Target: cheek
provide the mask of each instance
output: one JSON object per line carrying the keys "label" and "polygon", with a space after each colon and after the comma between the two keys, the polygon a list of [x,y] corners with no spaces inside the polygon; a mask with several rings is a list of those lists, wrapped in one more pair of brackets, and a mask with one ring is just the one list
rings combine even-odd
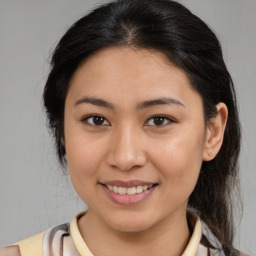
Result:
{"label": "cheek", "polygon": [[68,168],[72,182],[78,193],[79,193],[79,190],[83,190],[89,188],[97,183],[96,177],[97,173],[95,170],[99,169],[99,166],[102,162],[103,153],[102,142],[99,140],[94,140],[90,138],[83,136],[79,136],[78,132],[70,134],[67,131],[66,135],[66,139],[65,143],[66,149],[66,156],[67,160]]}
{"label": "cheek", "polygon": [[148,154],[152,156],[151,161],[154,165],[161,173],[161,181],[170,183],[165,188],[171,190],[178,196],[182,194],[190,194],[193,190],[196,184],[201,167],[202,163],[203,149],[203,138],[202,133],[199,132],[197,133],[189,131],[185,131],[178,134],[182,134],[180,135],[171,136],[163,141],[155,141],[150,148],[152,154]]}
{"label": "cheek", "polygon": [[76,139],[73,135],[72,140],[67,140],[66,146],[66,150],[67,164],[70,177],[72,183],[74,188],[79,196],[84,202],[87,206],[92,205],[96,195],[95,187],[97,187],[98,178],[97,174],[97,170],[99,166],[102,161],[100,146],[96,143],[90,143],[90,140],[86,140]]}

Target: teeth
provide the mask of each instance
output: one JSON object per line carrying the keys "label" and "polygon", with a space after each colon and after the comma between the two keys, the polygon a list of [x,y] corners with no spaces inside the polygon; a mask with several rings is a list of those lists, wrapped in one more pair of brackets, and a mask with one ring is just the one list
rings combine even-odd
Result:
{"label": "teeth", "polygon": [[127,191],[127,189],[122,187],[118,187],[118,194],[125,195]]}
{"label": "teeth", "polygon": [[137,193],[142,193],[142,192],[147,190],[153,186],[153,185],[146,186],[148,185],[132,187],[128,188],[113,186],[109,185],[105,185],[109,188],[108,189],[118,194],[125,195],[133,195]]}
{"label": "teeth", "polygon": [[[143,192],[143,187],[141,186],[137,186],[136,189],[136,193],[140,193]],[[146,185],[146,187],[147,187],[147,186]]]}
{"label": "teeth", "polygon": [[126,188],[127,192],[126,194],[131,195],[136,194],[137,189],[135,188],[137,187],[132,187],[127,189]]}

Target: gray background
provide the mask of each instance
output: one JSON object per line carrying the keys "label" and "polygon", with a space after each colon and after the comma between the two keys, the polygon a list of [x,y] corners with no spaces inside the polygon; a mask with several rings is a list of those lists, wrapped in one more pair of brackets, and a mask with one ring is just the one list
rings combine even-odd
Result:
{"label": "gray background", "polygon": [[[47,130],[45,117],[43,112],[41,96],[44,84],[49,68],[49,56],[60,37],[72,23],[96,5],[100,1],[77,0],[0,0],[0,245],[5,245],[16,241],[44,230],[50,226],[69,221],[80,211],[85,207],[79,200],[74,192],[69,180],[60,169],[55,158],[52,142]],[[237,222],[238,234],[236,238],[236,245],[245,252],[255,255],[256,249],[255,236],[256,224],[255,218],[256,206],[256,174],[255,170],[256,162],[256,118],[255,114],[256,108],[256,5],[256,0],[181,0],[184,4],[205,21],[216,31],[222,43],[225,59],[236,86],[243,129],[243,142],[241,160],[241,174],[244,202],[244,212],[241,223]]]}

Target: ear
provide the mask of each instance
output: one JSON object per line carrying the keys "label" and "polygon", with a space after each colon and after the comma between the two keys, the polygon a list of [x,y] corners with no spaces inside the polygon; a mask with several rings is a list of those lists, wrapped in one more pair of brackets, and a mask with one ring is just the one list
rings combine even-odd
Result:
{"label": "ear", "polygon": [[218,153],[222,145],[223,140],[224,136],[224,133],[227,121],[228,115],[228,110],[225,104],[221,102],[216,105],[217,113],[215,117],[210,120],[207,126],[204,146],[203,159],[205,161],[211,161]]}

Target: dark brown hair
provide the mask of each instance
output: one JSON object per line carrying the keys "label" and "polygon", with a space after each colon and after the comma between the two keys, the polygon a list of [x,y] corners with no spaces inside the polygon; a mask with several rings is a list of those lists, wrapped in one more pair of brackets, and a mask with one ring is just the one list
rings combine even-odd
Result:
{"label": "dark brown hair", "polygon": [[228,108],[229,114],[222,147],[217,156],[211,162],[203,162],[199,178],[196,186],[189,199],[189,205],[198,211],[201,217],[210,227],[214,234],[220,241],[227,255],[236,255],[233,246],[234,228],[233,230],[232,192],[238,185],[238,159],[240,148],[240,127],[236,102],[236,98],[232,80],[224,62],[219,41],[210,28],[200,19],[179,3],[169,0],[121,0],[111,2],[96,9],[76,22],[65,34],[61,39],[54,52],[51,63],[52,67],[44,91],[44,102],[50,126],[54,135],[59,159],[61,163],[65,165],[64,127],[64,105],[70,80],[80,63],[89,56],[101,49],[111,46],[123,46],[147,49],[154,49],[165,54],[171,62],[186,72],[194,89],[201,95],[204,107],[204,114],[206,125],[216,113],[216,104],[223,101]]}

